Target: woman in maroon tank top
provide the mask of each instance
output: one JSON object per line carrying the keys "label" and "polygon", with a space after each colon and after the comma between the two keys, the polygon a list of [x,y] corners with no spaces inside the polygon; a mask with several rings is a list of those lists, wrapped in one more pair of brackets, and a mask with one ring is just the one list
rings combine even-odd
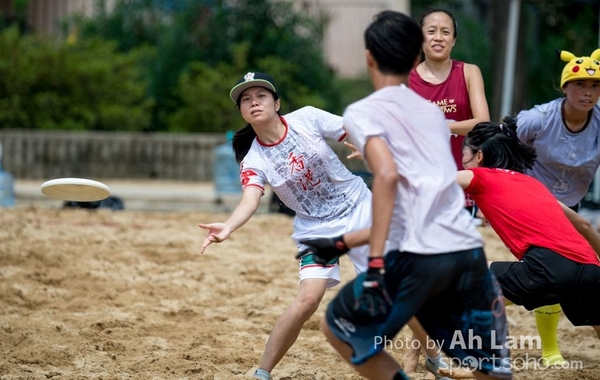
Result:
{"label": "woman in maroon tank top", "polygon": [[[423,50],[423,61],[409,74],[409,87],[419,95],[436,104],[442,111],[448,120],[448,126],[452,134],[450,142],[453,156],[458,170],[462,170],[462,146],[464,138],[473,128],[477,123],[490,121],[489,110],[485,94],[483,77],[478,66],[451,59],[451,53],[457,38],[457,23],[451,12],[442,9],[434,8],[421,16],[420,25],[424,35]],[[403,361],[405,373],[415,372],[421,349],[413,349],[406,354]],[[469,197],[465,195],[465,205],[473,209],[474,203]],[[425,352],[427,357],[426,364],[430,359],[431,352]],[[456,372],[457,378],[469,375]],[[412,323],[411,329],[419,328]],[[443,377],[436,374],[436,378],[440,379]]]}
{"label": "woman in maroon tank top", "polygon": [[410,73],[409,82],[410,88],[423,97],[438,105],[449,121],[449,127],[453,135],[451,139],[452,152],[458,169],[461,169],[462,145],[465,136],[477,123],[490,121],[489,111],[484,89],[483,77],[478,66],[451,59],[451,52],[457,38],[457,26],[455,18],[448,10],[434,9],[421,16],[420,23],[424,36],[423,50],[424,60]]}

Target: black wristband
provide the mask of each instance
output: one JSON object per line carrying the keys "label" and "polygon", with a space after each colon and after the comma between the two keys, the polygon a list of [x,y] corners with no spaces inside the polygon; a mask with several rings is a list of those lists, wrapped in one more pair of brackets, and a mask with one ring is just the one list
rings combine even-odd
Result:
{"label": "black wristband", "polygon": [[333,240],[335,249],[339,251],[341,253],[345,253],[349,251],[349,249],[346,244],[343,238],[344,236],[345,235],[341,235],[339,236],[334,238]]}
{"label": "black wristband", "polygon": [[382,257],[369,257],[368,261],[368,265],[369,269],[384,269],[385,265],[384,258]]}

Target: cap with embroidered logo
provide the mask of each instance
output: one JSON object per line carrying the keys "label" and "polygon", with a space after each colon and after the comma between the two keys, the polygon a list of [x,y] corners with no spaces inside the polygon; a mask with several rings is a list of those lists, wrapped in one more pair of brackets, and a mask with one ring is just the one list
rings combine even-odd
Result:
{"label": "cap with embroidered logo", "polygon": [[278,94],[276,87],[273,80],[271,76],[267,74],[258,72],[247,72],[243,77],[239,79],[235,86],[231,89],[230,93],[230,97],[235,104],[243,91],[251,87],[262,87],[267,89],[277,94]]}

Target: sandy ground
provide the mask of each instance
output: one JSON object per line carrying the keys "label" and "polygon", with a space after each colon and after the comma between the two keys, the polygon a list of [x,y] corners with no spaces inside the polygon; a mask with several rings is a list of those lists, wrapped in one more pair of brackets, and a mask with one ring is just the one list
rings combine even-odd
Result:
{"label": "sandy ground", "polygon": [[[265,214],[257,215],[225,243],[210,246],[204,256],[198,253],[205,234],[197,226],[198,222],[223,221],[226,214],[199,212],[167,212],[65,210],[36,206],[0,210],[0,379],[245,379],[257,364],[273,324],[297,292],[297,264],[294,258],[295,248],[291,240],[291,219],[283,215]],[[360,379],[358,375],[341,361],[320,332],[320,321],[326,304],[336,292],[335,288],[328,292],[318,312],[306,324],[298,340],[273,373],[275,379]],[[586,327],[575,328],[563,317],[560,323],[559,338],[564,356],[582,369],[538,369],[533,363],[540,355],[540,349],[520,346],[512,351],[513,360],[531,359],[529,369],[516,368],[515,379],[548,379],[553,380],[600,379],[600,343],[591,329]],[[533,314],[513,305],[507,312],[515,323],[509,330],[513,337],[537,335]],[[512,259],[490,228],[482,228],[488,257],[495,260]],[[342,274],[346,281],[354,276],[348,261],[342,260]],[[404,347],[396,347],[391,353],[399,359],[407,351]],[[407,341],[409,334],[405,328],[394,341]],[[414,379],[424,379],[424,369],[421,365]]]}

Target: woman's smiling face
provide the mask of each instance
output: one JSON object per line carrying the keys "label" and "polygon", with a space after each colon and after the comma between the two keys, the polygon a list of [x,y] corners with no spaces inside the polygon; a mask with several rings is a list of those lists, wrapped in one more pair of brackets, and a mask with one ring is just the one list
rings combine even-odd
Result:
{"label": "woman's smiling face", "polygon": [[578,111],[587,112],[595,106],[600,96],[600,81],[595,79],[584,79],[580,80],[576,80],[568,82],[565,84],[562,90],[571,106]]}
{"label": "woman's smiling face", "polygon": [[426,58],[435,60],[444,59],[450,56],[453,47],[456,41],[453,19],[447,14],[443,12],[434,12],[424,17],[423,22],[422,29],[424,37],[423,50]]}

